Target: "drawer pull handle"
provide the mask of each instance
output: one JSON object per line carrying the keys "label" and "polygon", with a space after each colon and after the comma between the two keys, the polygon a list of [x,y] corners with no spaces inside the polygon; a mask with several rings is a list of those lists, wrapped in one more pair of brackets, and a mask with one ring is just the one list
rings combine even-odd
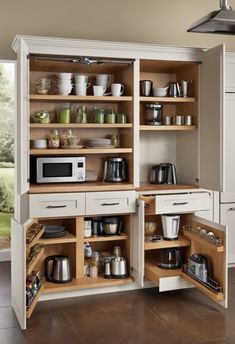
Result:
{"label": "drawer pull handle", "polygon": [[49,209],[62,208],[64,208],[68,206],[66,205],[49,205],[45,208]]}
{"label": "drawer pull handle", "polygon": [[227,210],[231,211],[235,211],[235,207],[232,207]]}
{"label": "drawer pull handle", "polygon": [[118,205],[121,203],[117,202],[115,203],[102,203],[101,206],[113,206]]}
{"label": "drawer pull handle", "polygon": [[175,202],[171,205],[186,205],[189,203],[187,202]]}

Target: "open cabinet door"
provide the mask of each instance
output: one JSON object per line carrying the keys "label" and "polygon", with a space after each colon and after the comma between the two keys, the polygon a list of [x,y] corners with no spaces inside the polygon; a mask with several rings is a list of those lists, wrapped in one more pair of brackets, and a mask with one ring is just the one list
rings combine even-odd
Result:
{"label": "open cabinet door", "polygon": [[21,195],[25,193],[29,190],[29,98],[29,70],[28,53],[28,49],[24,41],[20,38],[17,50],[17,110],[15,122],[15,162],[16,170],[15,172],[17,180],[16,187],[16,191],[17,195]]}
{"label": "open cabinet door", "polygon": [[206,51],[202,54],[200,89],[201,109],[201,114],[199,120],[199,186],[211,190],[220,191],[222,183],[222,153],[223,149],[222,144],[223,115],[224,103],[224,46],[222,45]]}
{"label": "open cabinet door", "polygon": [[26,329],[26,275],[26,229],[25,225],[21,225],[12,218],[11,233],[11,285],[12,305],[19,323],[21,329]]}
{"label": "open cabinet door", "polygon": [[[193,273],[192,274],[194,266],[185,265],[182,272],[182,276],[188,281],[217,303],[226,308],[227,308],[228,298],[227,294],[228,276],[227,254],[228,230],[226,226],[223,226],[196,216],[191,216],[190,224],[190,228],[183,230],[183,235],[187,237],[191,242],[189,255],[198,254],[206,258],[208,265],[207,283],[203,283],[197,275],[197,272]],[[221,243],[210,240],[204,235],[200,234],[198,230],[204,229],[208,232],[213,232],[221,241]]]}
{"label": "open cabinet door", "polygon": [[132,274],[136,284],[137,284],[142,287],[144,286],[144,201],[138,199],[137,204],[137,212],[133,215],[132,238]]}

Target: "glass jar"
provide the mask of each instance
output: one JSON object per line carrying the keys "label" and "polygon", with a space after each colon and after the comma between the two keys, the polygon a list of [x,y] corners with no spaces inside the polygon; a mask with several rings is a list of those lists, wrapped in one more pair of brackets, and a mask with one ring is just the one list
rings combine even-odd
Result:
{"label": "glass jar", "polygon": [[113,110],[107,110],[105,116],[105,123],[114,124],[115,124],[116,116],[116,115]]}
{"label": "glass jar", "polygon": [[49,136],[48,141],[48,147],[54,149],[56,149],[60,147],[60,137],[58,133],[58,130],[54,129],[51,135]]}
{"label": "glass jar", "polygon": [[111,136],[111,141],[112,145],[116,148],[120,147],[120,134],[112,133]]}
{"label": "glass jar", "polygon": [[84,106],[81,107],[77,106],[75,110],[74,117],[74,121],[77,123],[86,124],[87,122],[87,116],[86,107]]}
{"label": "glass jar", "polygon": [[70,115],[71,111],[70,104],[60,104],[58,105],[57,106],[57,111],[58,117],[57,115],[58,121],[58,123],[62,123],[66,124],[70,123]]}
{"label": "glass jar", "polygon": [[117,114],[117,123],[123,124],[127,123],[127,116],[124,114]]}
{"label": "glass jar", "polygon": [[93,114],[93,122],[96,123],[103,124],[104,122],[104,109],[101,109],[95,108],[92,110]]}
{"label": "glass jar", "polygon": [[62,147],[67,146],[68,146],[68,141],[70,137],[71,139],[72,135],[73,137],[72,130],[70,129],[68,130],[62,135],[60,139],[61,143],[61,145]]}

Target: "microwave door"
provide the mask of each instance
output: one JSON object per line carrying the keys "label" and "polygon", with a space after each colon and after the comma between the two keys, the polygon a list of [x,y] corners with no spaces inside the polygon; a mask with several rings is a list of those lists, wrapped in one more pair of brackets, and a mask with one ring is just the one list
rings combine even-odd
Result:
{"label": "microwave door", "polygon": [[38,159],[37,164],[37,183],[46,183],[67,182],[71,182],[76,181],[75,176],[73,172],[74,169],[72,161],[66,161],[64,158],[64,161],[59,161],[55,157],[55,160],[43,158],[42,160]]}

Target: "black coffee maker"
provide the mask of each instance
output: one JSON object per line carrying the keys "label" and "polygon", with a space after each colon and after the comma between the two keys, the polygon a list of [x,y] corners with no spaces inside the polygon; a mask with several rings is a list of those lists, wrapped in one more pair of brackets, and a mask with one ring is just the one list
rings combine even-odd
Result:
{"label": "black coffee maker", "polygon": [[150,169],[150,183],[155,184],[176,184],[177,180],[176,179],[176,170],[174,165],[170,163],[161,163],[161,164],[154,166]]}
{"label": "black coffee maker", "polygon": [[122,182],[126,181],[127,177],[127,166],[126,161],[124,158],[120,157],[110,157],[105,160],[104,169],[104,175],[103,180],[107,182]]}

